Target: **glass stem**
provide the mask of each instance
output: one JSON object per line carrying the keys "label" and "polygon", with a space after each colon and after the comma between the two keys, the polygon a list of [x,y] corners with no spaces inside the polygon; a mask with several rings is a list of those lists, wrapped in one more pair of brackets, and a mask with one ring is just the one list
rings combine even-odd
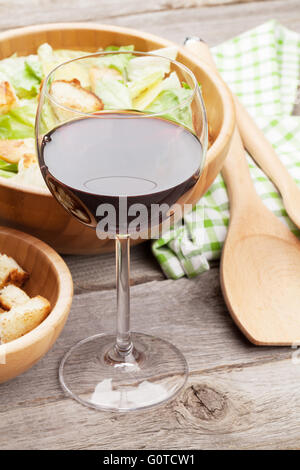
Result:
{"label": "glass stem", "polygon": [[130,280],[130,239],[129,235],[117,235],[115,240],[116,248],[116,274],[117,296],[117,330],[115,350],[119,356],[128,356],[132,351],[133,346],[132,344],[130,330],[130,288],[129,284]]}

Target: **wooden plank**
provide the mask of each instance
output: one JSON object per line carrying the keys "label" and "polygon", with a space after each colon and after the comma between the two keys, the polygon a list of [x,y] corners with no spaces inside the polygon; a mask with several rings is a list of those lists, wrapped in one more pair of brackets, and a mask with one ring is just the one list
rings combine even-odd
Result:
{"label": "wooden plank", "polygon": [[[233,323],[228,313],[221,294],[217,268],[214,268],[193,280],[183,279],[176,281],[156,281],[134,286],[131,293],[132,307],[132,329],[162,337],[174,343],[185,354],[192,372],[218,369],[231,366],[242,367],[247,364],[273,361],[289,357],[291,353],[291,348],[258,348],[249,343]],[[62,334],[48,355],[25,374],[1,386],[0,412],[5,414],[10,408],[25,408],[35,406],[36,401],[45,403],[62,398],[62,394],[57,378],[58,365],[65,352],[78,341],[92,334],[114,331],[116,298],[114,289],[87,293],[75,296],[70,316]],[[0,424],[0,443],[3,433],[1,429],[6,424],[2,417]]]}
{"label": "wooden plank", "polygon": [[299,6],[298,0],[263,1],[225,5],[212,7],[199,6],[200,2],[188,0],[173,1],[155,0],[149,4],[138,0],[128,0],[122,2],[118,0],[86,0],[83,8],[81,0],[72,0],[71,5],[69,0],[61,0],[58,5],[56,0],[14,0],[10,2],[0,0],[0,30],[21,26],[46,22],[81,21],[94,21],[131,27],[151,32],[181,43],[187,35],[201,35],[210,45],[215,45],[231,37],[272,18],[277,19],[284,24],[296,30],[300,30],[300,18],[296,13]]}
{"label": "wooden plank", "polygon": [[[107,254],[88,256],[63,256],[70,269],[73,278],[75,294],[93,290],[115,289],[115,253],[109,253]],[[164,276],[158,264],[152,255],[150,242],[146,242],[141,245],[131,248],[131,285],[138,284],[155,280],[163,280]]]}
{"label": "wooden plank", "polygon": [[135,27],[136,29],[147,30],[152,33],[163,36],[178,43],[182,43],[186,36],[190,36],[195,35],[199,36],[212,46],[216,45],[262,23],[271,19],[276,19],[284,25],[296,31],[300,31],[300,17],[296,14],[299,9],[299,0],[281,0],[279,1],[246,3],[246,4],[236,4],[211,8],[206,7],[200,8],[181,9],[169,11],[156,12],[155,15],[151,12],[140,15],[132,15],[124,17],[116,17],[113,22],[118,25]]}
{"label": "wooden plank", "polygon": [[[0,386],[0,449],[17,448],[104,449],[167,448],[299,448],[300,435],[299,422],[299,366],[291,362],[292,349],[288,348],[258,348],[248,343],[233,324],[222,299],[216,267],[194,280],[161,281],[162,277],[147,244],[132,250],[132,278],[136,286],[132,288],[134,329],[160,335],[176,344],[186,355],[192,372],[189,385],[179,399],[163,407],[135,415],[113,415],[89,410],[64,397],[57,380],[57,368],[62,355],[76,341],[90,334],[113,328],[115,314],[114,263],[113,255],[66,258],[74,277],[76,292],[70,318],[61,336],[47,356],[29,371],[16,379]],[[147,30],[181,43],[186,35],[201,35],[211,46],[271,18],[276,18],[284,24],[300,32],[299,0],[285,0],[222,6],[211,8],[201,6],[198,0],[154,0],[149,4],[135,0],[122,1],[118,0],[86,0],[83,8],[81,0],[62,0],[58,3],[54,0],[14,0],[10,2],[0,0],[0,29],[49,21],[96,21],[116,24]]]}
{"label": "wooden plank", "polygon": [[[85,0],[83,8],[82,0],[60,0],[59,7],[57,0],[24,0],[0,0],[0,29],[6,29],[21,26],[46,22],[83,21],[108,21],[131,15],[141,15],[151,12],[169,12],[176,10],[202,8],[206,6],[210,7],[218,5],[224,5],[240,3],[245,4],[255,0],[153,0],[149,3],[138,0],[128,0],[124,1],[116,0]],[[260,2],[268,0],[260,0]]]}
{"label": "wooden plank", "polygon": [[289,359],[275,364],[260,364],[243,368],[224,368],[212,373],[196,373],[190,376],[189,383],[184,392],[177,399],[165,406],[143,412],[123,415],[101,413],[85,408],[72,400],[58,398],[54,401],[40,399],[32,400],[31,407],[19,406],[10,406],[6,412],[1,414],[1,424],[0,445],[1,449],[151,449],[246,449],[278,449],[299,448],[300,418],[300,367]]}

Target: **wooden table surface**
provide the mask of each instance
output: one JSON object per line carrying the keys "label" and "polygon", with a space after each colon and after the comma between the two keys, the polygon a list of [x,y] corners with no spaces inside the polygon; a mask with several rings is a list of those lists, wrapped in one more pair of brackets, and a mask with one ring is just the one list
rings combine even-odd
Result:
{"label": "wooden table surface", "polygon": [[[65,257],[74,279],[75,293],[71,314],[62,334],[51,351],[27,373],[5,384],[0,385],[0,449],[196,449],[300,448],[300,354],[290,348],[255,347],[246,340],[232,322],[221,295],[218,264],[213,265],[210,271],[193,280],[182,279],[177,281],[165,280],[151,253],[148,243],[132,249],[132,325],[135,330],[157,335],[169,340],[181,349],[188,361],[190,369],[188,385],[178,398],[164,406],[149,411],[122,415],[93,411],[64,396],[58,382],[58,367],[60,360],[69,347],[83,337],[114,328],[115,308],[114,255]],[[147,2],[136,0],[50,0],[0,0],[0,30],[45,22],[70,21],[94,21],[131,27],[157,34],[181,43],[187,35],[201,35],[212,46],[273,17],[300,34],[300,0],[245,1],[221,0],[154,0]]]}

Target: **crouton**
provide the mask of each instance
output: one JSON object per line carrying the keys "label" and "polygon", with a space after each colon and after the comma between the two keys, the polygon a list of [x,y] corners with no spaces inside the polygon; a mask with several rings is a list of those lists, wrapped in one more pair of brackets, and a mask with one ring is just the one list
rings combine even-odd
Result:
{"label": "crouton", "polygon": [[35,142],[33,138],[27,138],[23,140],[21,139],[12,140],[14,139],[0,140],[0,158],[10,163],[18,163],[25,155],[29,155],[31,160],[32,159],[36,160],[35,153]]}
{"label": "crouton", "polygon": [[13,88],[9,82],[7,81],[3,81],[1,82],[0,83],[0,114],[4,114],[9,112],[11,108],[13,108],[18,102],[18,100],[15,93]]}
{"label": "crouton", "polygon": [[6,311],[4,308],[3,310],[0,306],[0,314],[7,312]]}
{"label": "crouton", "polygon": [[[75,110],[88,113],[92,113],[103,109],[103,101],[92,92],[87,90],[81,86],[80,82],[76,79],[74,79],[69,81],[65,80],[56,80],[52,82],[50,89],[50,93],[54,99],[57,103]],[[54,111],[57,113],[57,110]]]}
{"label": "crouton", "polygon": [[28,278],[28,274],[22,269],[14,259],[4,254],[0,254],[0,288],[2,288],[8,284],[13,284],[19,287],[21,287]]}
{"label": "crouton", "polygon": [[15,306],[7,312],[0,315],[0,338],[2,343],[6,343],[21,337],[35,328],[46,318],[50,311],[50,304],[48,300],[39,295],[29,300],[24,304]]}
{"label": "crouton", "polygon": [[9,310],[15,306],[25,304],[30,298],[23,290],[16,286],[12,284],[5,286],[4,288],[0,290],[0,306],[6,310]]}
{"label": "crouton", "polygon": [[37,162],[35,154],[33,154],[25,153],[22,159],[23,161],[23,168],[29,168],[32,164],[37,163]]}
{"label": "crouton", "polygon": [[113,79],[122,80],[123,78],[120,72],[113,68],[109,67],[102,67],[100,68],[95,66],[90,68],[89,73],[92,91],[95,92],[96,88],[97,82],[103,78],[109,78]]}

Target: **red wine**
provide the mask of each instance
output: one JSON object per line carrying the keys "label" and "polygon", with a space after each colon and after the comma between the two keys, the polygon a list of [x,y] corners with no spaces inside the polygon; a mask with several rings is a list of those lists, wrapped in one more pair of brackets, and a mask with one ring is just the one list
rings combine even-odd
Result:
{"label": "red wine", "polygon": [[[49,189],[66,210],[86,224],[95,227],[107,213],[103,204],[111,204],[116,212],[116,220],[114,230],[118,233],[126,233],[128,226],[138,215],[136,204],[143,204],[147,209],[148,217],[140,218],[139,231],[148,228],[154,213],[150,210],[153,204],[171,206],[198,181],[202,157],[202,149],[200,141],[192,132],[174,122],[159,118],[138,116],[115,113],[71,121],[56,128],[44,137],[39,157],[41,169]],[[120,222],[121,205],[126,198],[128,212]],[[167,209],[160,210],[160,222],[167,217]]]}

